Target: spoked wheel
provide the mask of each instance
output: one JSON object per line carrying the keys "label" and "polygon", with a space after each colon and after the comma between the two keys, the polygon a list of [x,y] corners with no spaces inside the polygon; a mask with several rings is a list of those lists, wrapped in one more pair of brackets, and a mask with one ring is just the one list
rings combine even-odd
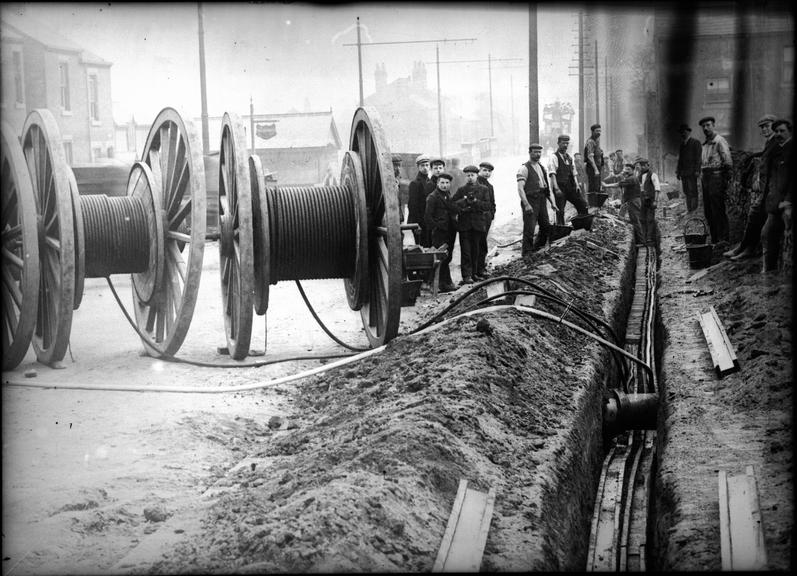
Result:
{"label": "spoked wheel", "polygon": [[253,251],[253,221],[249,165],[245,155],[244,132],[240,118],[233,114],[224,114],[220,150],[219,186],[220,272],[224,311],[225,330],[230,358],[241,359],[248,355],[252,329],[254,268]]}
{"label": "spoked wheel", "polygon": [[2,197],[2,210],[0,214],[2,221],[2,291],[3,321],[2,334],[3,370],[12,370],[22,361],[29,347],[37,316],[38,290],[40,277],[36,206],[33,188],[23,152],[19,141],[10,125],[2,122],[2,143],[0,147],[0,182]]}
{"label": "spoked wheel", "polygon": [[369,107],[357,109],[353,119],[349,149],[360,156],[365,181],[366,199],[368,218],[368,295],[360,311],[366,333],[372,346],[379,346],[396,336],[400,322],[401,298],[402,250],[398,195],[398,185],[392,172],[392,159],[376,111]]}
{"label": "spoked wheel", "polygon": [[184,340],[191,322],[200,283],[206,226],[206,187],[201,142],[192,123],[181,119],[180,115],[172,108],[164,108],[154,121],[143,151],[142,162],[149,166],[154,181],[152,186],[162,190],[161,205],[164,235],[164,259],[162,280],[152,287],[151,298],[141,298],[135,288],[133,292],[137,322],[148,352],[156,356],[172,356],[178,351]]}
{"label": "spoked wheel", "polygon": [[59,130],[52,113],[47,109],[33,110],[28,116],[23,129],[22,146],[33,186],[36,201],[40,272],[37,319],[32,341],[39,362],[52,365],[63,359],[69,342],[74,301],[75,275],[75,256],[73,210],[68,171]]}

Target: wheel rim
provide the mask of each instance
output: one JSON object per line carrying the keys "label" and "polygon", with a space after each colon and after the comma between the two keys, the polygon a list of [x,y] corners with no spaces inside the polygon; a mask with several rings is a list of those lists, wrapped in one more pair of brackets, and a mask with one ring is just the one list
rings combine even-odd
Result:
{"label": "wheel rim", "polygon": [[23,129],[22,146],[30,174],[36,201],[40,268],[39,298],[36,324],[32,341],[39,362],[50,364],[63,360],[69,341],[74,300],[75,270],[73,209],[66,162],[59,130],[56,122],[49,109],[33,110],[28,116]]}
{"label": "wheel rim", "polygon": [[73,310],[77,310],[81,304],[84,289],[85,269],[85,244],[84,227],[80,202],[79,190],[73,170],[67,166],[67,171],[72,205],[74,249],[75,255],[75,272],[74,295]]}
{"label": "wheel rim", "polygon": [[254,269],[254,302],[255,312],[259,315],[264,315],[268,309],[270,274],[270,226],[268,206],[265,196],[265,178],[260,157],[251,154],[248,161],[249,165],[253,223],[253,256],[255,264]]}
{"label": "wheel rim", "polygon": [[356,211],[357,230],[356,234],[357,244],[356,251],[355,270],[352,277],[343,279],[348,303],[352,310],[361,310],[369,292],[368,273],[368,214],[363,169],[359,156],[347,151],[344,157],[340,180],[342,185],[353,193]]}
{"label": "wheel rim", "polygon": [[253,252],[253,226],[250,173],[246,158],[242,122],[236,114],[225,114],[223,120],[219,163],[219,230],[220,272],[226,337],[230,356],[234,359],[241,359],[248,356],[252,330],[254,265]]}
{"label": "wheel rim", "polygon": [[200,141],[192,122],[183,120],[173,108],[164,108],[154,122],[146,141],[141,161],[149,166],[156,186],[162,190],[162,211],[164,235],[164,261],[162,281],[156,286],[149,302],[142,301],[134,291],[136,319],[148,352],[156,356],[172,356],[178,351],[187,334],[196,302],[201,274],[206,226],[206,197],[204,168]]}
{"label": "wheel rim", "polygon": [[3,326],[2,330],[3,370],[13,370],[23,359],[28,349],[36,321],[40,275],[36,218],[36,206],[33,188],[23,152],[19,141],[9,124],[2,122],[2,144],[0,148],[0,184],[2,192],[2,244],[3,248],[2,277]]}
{"label": "wheel rim", "polygon": [[135,296],[139,302],[150,305],[157,286],[161,286],[164,272],[164,227],[163,196],[160,183],[156,182],[149,165],[142,162],[135,162],[131,168],[126,189],[127,195],[141,200],[144,206],[147,222],[147,229],[150,240],[149,245],[148,268],[145,272],[133,274],[131,278]]}
{"label": "wheel rim", "polygon": [[377,113],[372,107],[360,108],[355,112],[350,139],[350,151],[359,154],[364,173],[368,219],[368,296],[360,311],[366,333],[372,346],[380,346],[397,335],[400,319],[401,267],[401,237],[398,198],[398,186],[392,171],[392,160]]}

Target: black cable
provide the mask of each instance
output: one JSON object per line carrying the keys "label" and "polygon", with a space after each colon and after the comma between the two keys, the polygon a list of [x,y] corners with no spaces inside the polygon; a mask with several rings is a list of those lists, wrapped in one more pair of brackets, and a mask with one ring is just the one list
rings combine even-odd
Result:
{"label": "black cable", "polygon": [[156,358],[170,362],[192,365],[200,367],[217,368],[255,368],[285,362],[307,360],[314,360],[336,358],[343,358],[355,355],[346,353],[339,354],[295,356],[276,360],[267,360],[244,364],[210,363],[184,359],[173,356],[162,355],[148,343],[148,337],[141,332],[119,297],[109,276],[105,278],[117,303],[124,314],[128,322],[144,343],[159,354]]}
{"label": "black cable", "polygon": [[325,333],[334,341],[347,349],[359,352],[365,351],[370,349],[370,347],[363,348],[349,345],[337,338],[325,325],[318,316],[306,295],[306,294],[299,280],[295,280],[298,289],[308,309],[316,321]]}

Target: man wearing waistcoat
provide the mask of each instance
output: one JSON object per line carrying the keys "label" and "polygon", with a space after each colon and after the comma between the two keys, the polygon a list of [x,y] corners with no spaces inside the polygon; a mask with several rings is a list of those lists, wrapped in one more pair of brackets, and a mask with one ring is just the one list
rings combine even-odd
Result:
{"label": "man wearing waistcoat", "polygon": [[656,246],[657,228],[655,216],[656,200],[660,193],[660,183],[657,174],[650,170],[649,160],[645,158],[640,158],[640,173],[641,207],[640,222],[643,233],[644,243],[648,246]]}
{"label": "man wearing waistcoat", "polygon": [[556,224],[564,226],[564,211],[567,201],[574,205],[579,215],[584,215],[588,213],[588,207],[581,193],[581,186],[577,178],[577,173],[572,159],[567,152],[570,140],[569,135],[559,135],[557,143],[558,149],[551,158],[548,168],[549,179],[551,186],[554,191],[557,210],[556,217]]}
{"label": "man wearing waistcoat", "polygon": [[591,132],[591,136],[587,141],[584,148],[584,155],[588,180],[588,192],[593,193],[601,193],[602,170],[604,163],[604,158],[603,151],[600,147],[601,124],[593,124],[590,128]]}
{"label": "man wearing waistcoat", "polygon": [[[529,161],[523,164],[517,172],[517,188],[523,212],[523,227],[522,256],[526,258],[531,256],[532,252],[536,251],[546,245],[550,226],[546,202],[547,202],[550,194],[550,188],[546,172],[539,162],[542,152],[542,145],[534,143],[529,148]],[[534,230],[539,224],[539,232],[535,242],[534,238]]]}

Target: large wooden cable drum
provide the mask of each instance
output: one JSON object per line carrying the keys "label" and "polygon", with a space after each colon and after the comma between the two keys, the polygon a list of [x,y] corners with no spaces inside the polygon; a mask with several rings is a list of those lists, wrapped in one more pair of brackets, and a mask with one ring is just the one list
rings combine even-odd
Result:
{"label": "large wooden cable drum", "polygon": [[248,182],[251,192],[253,224],[254,304],[257,314],[265,314],[268,306],[268,286],[282,280],[343,279],[348,304],[354,310],[360,310],[365,331],[372,346],[379,346],[397,334],[400,317],[401,268],[401,239],[397,184],[393,175],[391,159],[376,112],[372,109],[359,108],[355,115],[352,130],[351,149],[344,154],[339,186],[287,187],[268,187],[264,184],[262,164],[258,156],[250,156]]}
{"label": "large wooden cable drum", "polygon": [[3,315],[2,336],[3,370],[13,370],[23,359],[29,347],[37,318],[37,293],[39,288],[40,274],[36,204],[33,187],[20,142],[9,123],[2,121],[2,143],[0,147],[0,175],[2,206],[0,214],[2,221],[2,295]]}

